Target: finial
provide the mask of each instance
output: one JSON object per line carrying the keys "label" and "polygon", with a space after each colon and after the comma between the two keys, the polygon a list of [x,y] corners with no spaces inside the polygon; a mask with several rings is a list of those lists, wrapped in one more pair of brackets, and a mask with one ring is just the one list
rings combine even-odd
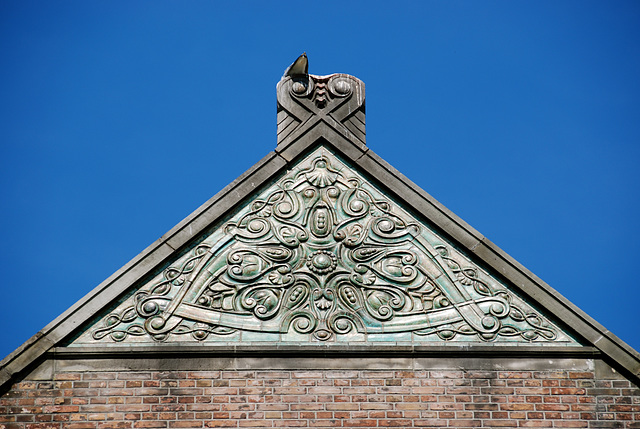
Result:
{"label": "finial", "polygon": [[335,74],[324,76],[308,75],[308,57],[303,53],[286,70],[277,87],[278,113],[277,117],[278,129],[278,145],[287,144],[298,139],[309,131],[320,122],[325,123],[351,141],[360,144],[366,144],[365,125],[365,98],[364,83],[353,76],[345,74]]}

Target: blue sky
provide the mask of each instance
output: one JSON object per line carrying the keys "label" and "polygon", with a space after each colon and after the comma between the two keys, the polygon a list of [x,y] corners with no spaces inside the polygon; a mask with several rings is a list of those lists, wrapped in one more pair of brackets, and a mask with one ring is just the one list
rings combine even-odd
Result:
{"label": "blue sky", "polygon": [[640,2],[595,2],[585,1],[485,2],[432,1],[416,2],[183,2],[171,1],[56,2],[0,1],[0,186],[2,209],[0,357],[8,354],[275,147],[275,86],[285,68],[304,50],[309,54],[311,74],[349,73],[365,81],[367,94],[367,137],[369,147],[595,319],[636,349],[640,349],[638,257],[640,202]]}

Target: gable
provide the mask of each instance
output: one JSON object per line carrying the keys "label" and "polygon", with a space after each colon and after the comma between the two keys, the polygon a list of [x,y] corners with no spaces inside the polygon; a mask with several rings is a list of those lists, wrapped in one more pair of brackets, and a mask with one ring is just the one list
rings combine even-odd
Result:
{"label": "gable", "polygon": [[640,355],[375,154],[365,145],[364,84],[351,75],[286,77],[278,85],[278,146],[268,155],[0,362],[0,385],[4,386],[44,360],[70,356],[73,361],[90,355],[101,358],[133,356],[139,366],[149,365],[144,357],[168,358],[176,353],[192,356],[201,353],[303,353],[364,353],[371,357],[371,351],[418,356],[488,356],[601,357],[634,380],[640,379]]}
{"label": "gable", "polygon": [[440,234],[424,219],[414,216],[327,147],[321,145],[296,162],[274,183],[252,196],[230,219],[198,238],[195,244],[150,280],[136,287],[109,312],[104,312],[70,346],[123,343],[184,342],[389,342],[434,343],[450,342],[547,343],[576,345],[575,340],[544,315],[528,304],[503,282],[475,263]]}

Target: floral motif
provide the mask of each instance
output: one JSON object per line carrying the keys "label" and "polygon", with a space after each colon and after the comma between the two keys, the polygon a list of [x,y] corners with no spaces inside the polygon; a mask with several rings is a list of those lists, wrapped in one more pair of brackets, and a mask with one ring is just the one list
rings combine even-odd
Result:
{"label": "floral motif", "polygon": [[308,256],[306,264],[309,269],[317,274],[327,274],[331,272],[336,269],[337,263],[337,257],[331,252],[323,250],[319,250],[314,252]]}
{"label": "floral motif", "polygon": [[447,341],[464,338],[485,341],[571,341],[568,337],[501,284],[436,235],[425,225],[419,223],[325,149],[321,148],[261,194],[222,227],[162,273],[162,279],[143,287],[116,310],[102,319],[102,324],[92,331],[93,341],[108,338],[114,341],[147,336],[157,341],[166,341],[172,336],[190,334],[197,342],[233,334],[237,331],[302,335],[318,341],[326,341],[345,334],[390,335],[405,333]]}

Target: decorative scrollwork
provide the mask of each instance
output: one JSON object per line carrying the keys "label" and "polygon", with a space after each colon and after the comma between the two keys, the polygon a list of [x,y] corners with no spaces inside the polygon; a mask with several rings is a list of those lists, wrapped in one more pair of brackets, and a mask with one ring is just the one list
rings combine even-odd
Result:
{"label": "decorative scrollwork", "polygon": [[306,130],[314,121],[309,119],[315,117],[328,122],[340,132],[365,143],[365,110],[364,83],[353,76],[341,74],[335,74],[327,76],[317,76],[313,75],[286,77],[280,81],[277,87],[278,99],[278,140],[279,144]]}
{"label": "decorative scrollwork", "polygon": [[[221,338],[241,332],[288,335],[315,341],[327,341],[343,335],[378,335],[393,340],[395,334],[409,333],[432,340],[530,341],[572,341],[563,332],[428,228],[411,217],[368,182],[323,148],[319,149],[261,194],[218,230],[162,272],[161,278],[142,287],[91,331],[92,340],[134,341],[147,337],[159,342],[179,337],[202,341]],[[328,83],[332,92],[348,96],[348,81],[334,80]]]}

